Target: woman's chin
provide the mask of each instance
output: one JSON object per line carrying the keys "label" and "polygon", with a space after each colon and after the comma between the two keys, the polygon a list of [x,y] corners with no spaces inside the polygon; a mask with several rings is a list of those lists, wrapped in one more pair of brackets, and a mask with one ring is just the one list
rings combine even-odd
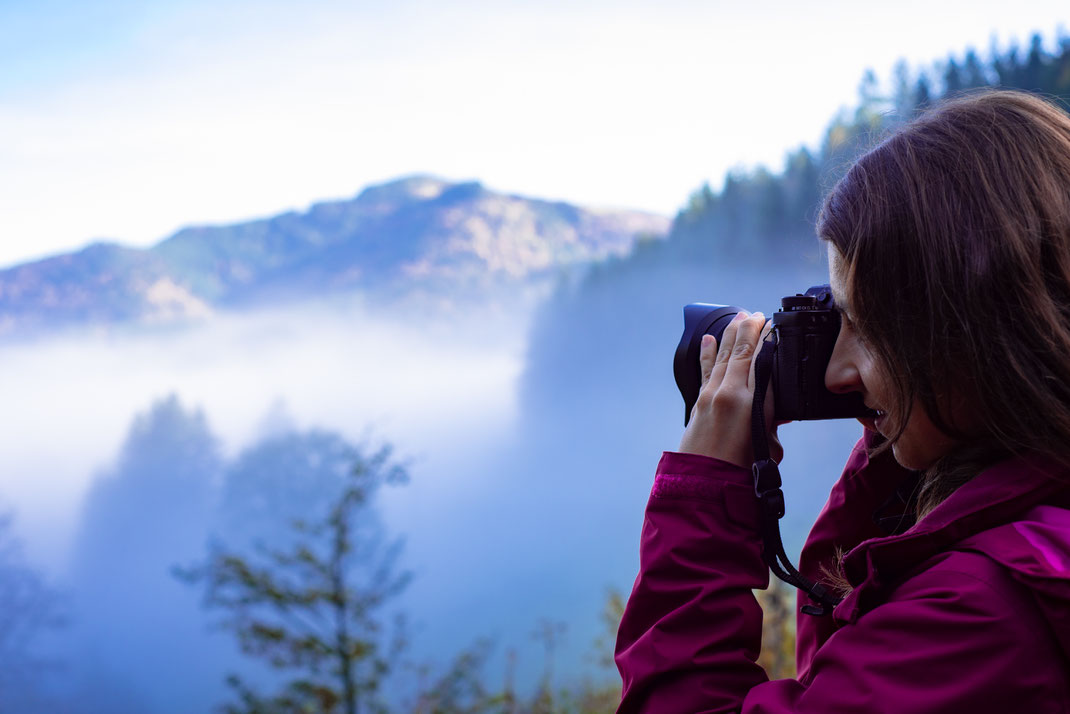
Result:
{"label": "woman's chin", "polygon": [[927,458],[913,450],[907,445],[903,445],[900,440],[892,444],[892,450],[893,456],[899,465],[910,470],[921,471],[930,467],[936,460]]}

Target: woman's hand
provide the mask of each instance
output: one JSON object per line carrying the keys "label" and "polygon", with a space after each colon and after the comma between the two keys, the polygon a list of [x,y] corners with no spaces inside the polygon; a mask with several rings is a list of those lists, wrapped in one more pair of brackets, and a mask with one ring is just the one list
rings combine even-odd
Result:
{"label": "woman's hand", "polygon": [[[726,328],[719,348],[711,334],[702,338],[700,353],[702,385],[679,448],[680,452],[710,456],[748,469],[753,462],[751,419],[755,386],[754,373],[755,358],[771,327],[760,312],[752,315],[740,311]],[[765,411],[771,456],[777,463],[783,457],[783,449],[777,438],[773,421],[773,395],[771,385],[766,394]]]}

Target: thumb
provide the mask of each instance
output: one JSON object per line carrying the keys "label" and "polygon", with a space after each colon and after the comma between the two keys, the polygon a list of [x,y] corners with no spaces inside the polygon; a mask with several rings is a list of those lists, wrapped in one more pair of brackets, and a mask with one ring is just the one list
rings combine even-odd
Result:
{"label": "thumb", "polygon": [[777,433],[777,428],[774,426],[768,434],[769,444],[770,456],[778,465],[782,462],[784,455],[784,450]]}

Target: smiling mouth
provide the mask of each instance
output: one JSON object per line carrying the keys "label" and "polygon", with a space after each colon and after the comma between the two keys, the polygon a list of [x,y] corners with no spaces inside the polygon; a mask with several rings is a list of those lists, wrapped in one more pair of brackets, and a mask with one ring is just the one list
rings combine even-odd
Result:
{"label": "smiling mouth", "polygon": [[864,403],[865,407],[876,416],[874,418],[886,416],[887,412],[878,408],[872,407],[868,403]]}
{"label": "smiling mouth", "polygon": [[879,432],[880,423],[887,417],[887,412],[882,410],[871,408],[872,416],[859,417],[858,421],[869,430]]}

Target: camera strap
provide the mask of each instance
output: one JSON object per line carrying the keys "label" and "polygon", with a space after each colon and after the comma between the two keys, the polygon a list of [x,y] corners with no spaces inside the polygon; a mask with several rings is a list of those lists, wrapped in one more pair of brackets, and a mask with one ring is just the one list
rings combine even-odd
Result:
{"label": "camera strap", "polygon": [[829,615],[842,598],[831,592],[823,585],[805,577],[794,568],[785,552],[778,522],[785,513],[785,503],[780,472],[777,463],[771,458],[764,411],[765,400],[771,376],[776,341],[771,340],[763,343],[755,362],[755,389],[752,410],[752,439],[754,458],[752,469],[756,494],[759,504],[763,559],[777,578],[806,593],[813,603],[803,606],[800,610],[805,614],[817,616]]}

